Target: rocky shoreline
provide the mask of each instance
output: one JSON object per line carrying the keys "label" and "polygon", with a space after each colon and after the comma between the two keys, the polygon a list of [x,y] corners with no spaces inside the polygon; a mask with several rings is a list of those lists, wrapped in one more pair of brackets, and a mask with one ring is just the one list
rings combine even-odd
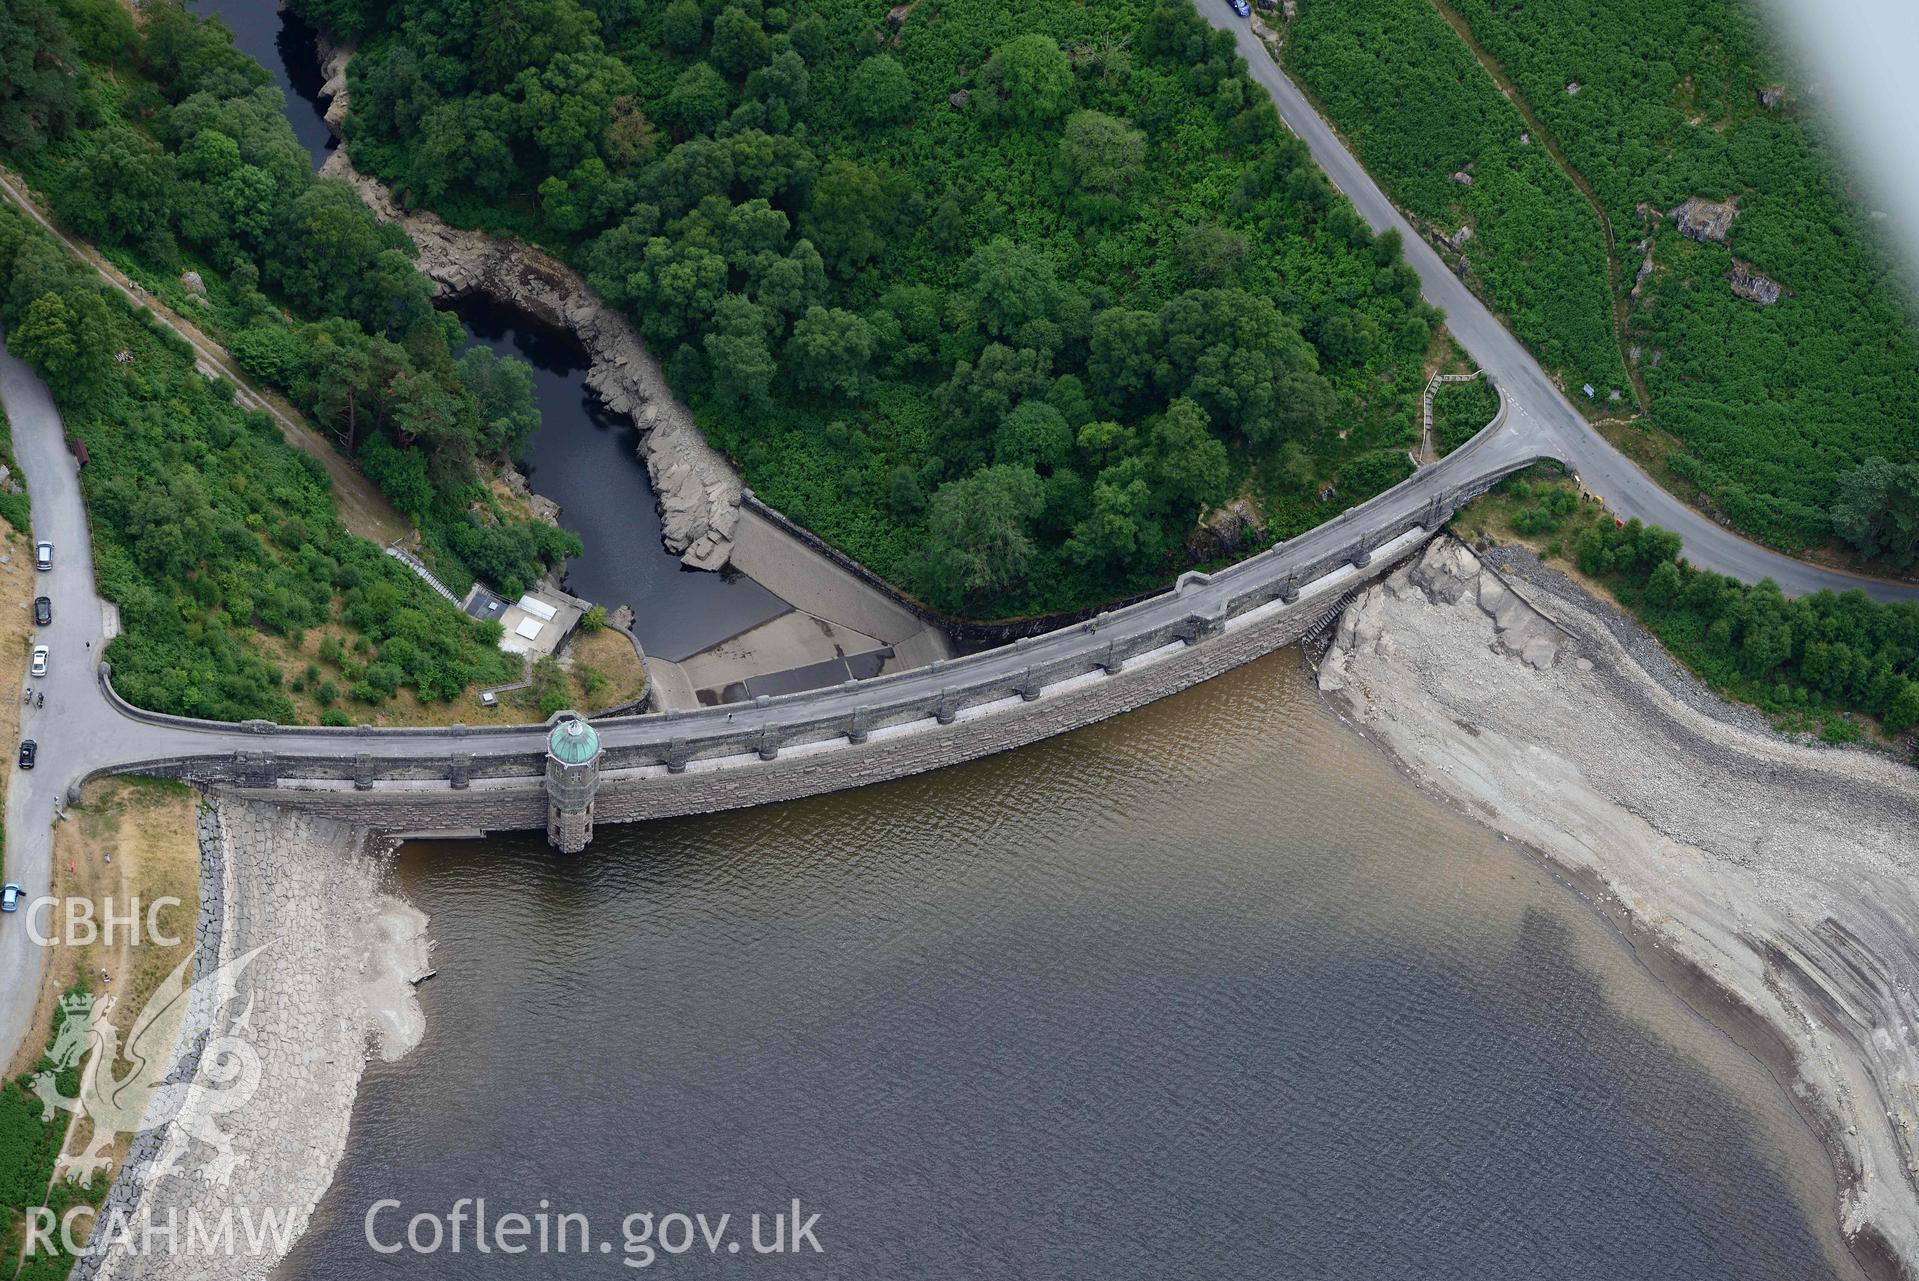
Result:
{"label": "rocky shoreline", "polygon": [[[661,366],[628,321],[598,300],[577,272],[544,252],[520,242],[452,227],[431,212],[403,210],[382,182],[356,171],[344,145],[331,152],[319,173],[348,182],[379,218],[402,227],[419,251],[416,265],[446,301],[478,294],[572,333],[586,351],[590,363],[585,382],[613,413],[629,417],[641,430],[641,451],[661,510],[664,545],[690,567],[717,571],[729,563],[743,485],[728,460],[705,441],[689,409],[672,395]],[[327,125],[340,137],[347,111],[346,68],[353,50],[323,43],[320,52]]]}
{"label": "rocky shoreline", "polygon": [[[97,1252],[82,1256],[71,1275],[77,1281],[264,1281],[304,1230],[345,1151],[355,1098],[370,1046],[389,1062],[411,1051],[425,1033],[413,986],[429,972],[425,916],[379,889],[384,848],[366,829],[215,795],[205,799],[199,820],[202,899],[188,1012],[162,1088],[156,1093],[93,1231]],[[212,1228],[228,1215],[237,1249],[193,1248],[189,1224]],[[158,1248],[139,1239],[145,1224],[179,1229]],[[250,1239],[269,1216],[279,1229]],[[183,1107],[177,1095],[189,1082],[195,1093]]]}
{"label": "rocky shoreline", "polygon": [[1919,994],[1919,893],[1914,892],[1919,773],[1869,752],[1823,749],[1785,740],[1747,710],[1727,707],[1680,668],[1636,624],[1522,555],[1497,554],[1498,568],[1447,537],[1351,603],[1319,668],[1325,697],[1424,786],[1561,868],[1615,919],[1648,967],[1766,1063],[1828,1148],[1840,1180],[1840,1224],[1859,1264],[1875,1276],[1910,1275],[1919,1258]]}

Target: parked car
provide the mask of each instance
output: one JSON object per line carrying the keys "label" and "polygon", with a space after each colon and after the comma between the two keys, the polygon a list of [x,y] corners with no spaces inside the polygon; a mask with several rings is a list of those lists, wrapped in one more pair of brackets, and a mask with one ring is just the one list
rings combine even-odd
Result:
{"label": "parked car", "polygon": [[17,884],[9,883],[0,888],[0,912],[13,913],[17,911],[24,894],[22,887]]}
{"label": "parked car", "polygon": [[48,571],[52,568],[54,547],[50,541],[38,541],[36,545],[36,569],[43,572]]}
{"label": "parked car", "polygon": [[1236,14],[1244,19],[1250,17],[1251,9],[1248,0],[1229,0],[1230,5]]}
{"label": "parked car", "polygon": [[37,755],[37,741],[28,739],[21,742],[19,756],[19,766],[23,769],[33,769]]}
{"label": "parked car", "polygon": [[36,625],[43,626],[49,625],[52,620],[52,615],[50,598],[42,595],[34,599],[34,616]]}
{"label": "parked car", "polygon": [[49,663],[49,649],[45,646],[35,646],[32,652],[30,672],[33,677],[43,677],[47,675]]}

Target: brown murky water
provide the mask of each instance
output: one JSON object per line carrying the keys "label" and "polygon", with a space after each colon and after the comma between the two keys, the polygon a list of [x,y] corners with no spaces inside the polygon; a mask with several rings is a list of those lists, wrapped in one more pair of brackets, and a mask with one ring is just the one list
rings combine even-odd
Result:
{"label": "brown murky water", "polygon": [[[1834,1183],[1822,1150],[1761,1066],[1652,981],[1609,927],[1547,871],[1412,788],[1322,707],[1291,651],[1129,716],[1021,752],[861,792],[705,819],[603,830],[586,856],[562,861],[534,837],[408,847],[397,868],[399,890],[432,916],[439,976],[424,988],[427,1041],[405,1062],[368,1071],[350,1152],[316,1226],[281,1273],[291,1278],[623,1275],[623,1214],[731,1211],[740,1238],[748,1215],[801,1199],[825,1252],[773,1259],[694,1248],[653,1262],[669,1274],[840,1277],[1800,1278],[1851,1274],[1833,1220]],[[605,1256],[376,1255],[365,1245],[365,1214],[382,1197],[403,1203],[379,1231],[480,1195],[493,1215],[538,1204],[589,1214]]]}

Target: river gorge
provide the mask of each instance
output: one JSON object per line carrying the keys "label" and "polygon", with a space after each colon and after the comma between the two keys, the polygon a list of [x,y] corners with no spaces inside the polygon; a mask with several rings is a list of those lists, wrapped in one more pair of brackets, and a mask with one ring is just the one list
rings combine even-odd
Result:
{"label": "river gorge", "polygon": [[[1534,856],[1420,790],[1323,702],[1298,651],[1290,649],[1116,720],[988,760],[850,793],[724,815],[605,829],[587,856],[559,861],[536,836],[408,844],[393,859],[387,888],[427,915],[437,979],[420,991],[425,1037],[405,1059],[367,1067],[345,1156],[309,1230],[277,1275],[300,1280],[388,1276],[396,1261],[367,1249],[367,1213],[383,1198],[442,1215],[459,1198],[485,1196],[499,1214],[551,1206],[588,1215],[605,1239],[629,1212],[768,1213],[796,1198],[819,1214],[823,1256],[786,1259],[795,1274],[838,1277],[1203,1275],[1768,1278],[1858,1275],[1837,1225],[1834,1167],[1779,1074],[1663,985],[1592,899]],[[655,643],[689,653],[770,606],[757,584],[686,572],[658,546],[658,518],[626,424],[601,421],[562,338],[478,305],[463,316],[474,339],[534,357],[547,424],[528,457],[533,485],[600,529],[572,580],[583,592],[633,590],[671,627]],[[287,64],[312,44],[263,4],[210,4],[284,83],[310,95],[318,80]],[[582,1275],[616,1263],[443,1254],[403,1260],[419,1276]],[[705,1275],[727,1266],[696,1251],[666,1263]]]}

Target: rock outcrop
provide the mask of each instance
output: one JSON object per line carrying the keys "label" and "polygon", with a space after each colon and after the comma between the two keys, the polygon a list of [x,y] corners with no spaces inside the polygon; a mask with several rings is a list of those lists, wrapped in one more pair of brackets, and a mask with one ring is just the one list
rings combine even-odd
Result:
{"label": "rock outcrop", "polygon": [[1243,496],[1232,499],[1203,516],[1188,549],[1196,561],[1213,559],[1220,556],[1240,554],[1265,535],[1265,526],[1258,511],[1250,500]]}
{"label": "rock outcrop", "polygon": [[349,100],[347,86],[347,65],[355,49],[351,46],[336,46],[321,36],[316,52],[323,81],[318,95],[329,103],[323,120],[336,139],[342,138]]}
{"label": "rock outcrop", "polygon": [[[729,562],[742,485],[730,463],[704,440],[688,408],[673,396],[660,365],[627,320],[599,300],[575,271],[537,248],[449,225],[432,213],[402,210],[382,182],[356,171],[344,145],[329,155],[320,174],[348,182],[377,216],[404,229],[420,253],[416,265],[434,283],[437,295],[450,300],[478,294],[571,332],[589,355],[590,367],[585,381],[611,412],[630,418],[642,431],[641,449],[662,515],[662,539],[667,549],[693,568],[718,571]],[[346,69],[351,49],[321,47],[327,125],[340,137],[347,108]]]}
{"label": "rock outcrop", "polygon": [[691,567],[717,571],[729,561],[732,532],[737,522],[741,482],[729,463],[703,439],[688,409],[674,398],[659,364],[626,319],[598,300],[575,271],[538,249],[510,240],[450,226],[431,213],[401,210],[383,184],[355,170],[344,147],[330,154],[321,175],[348,181],[380,218],[401,225],[420,252],[416,264],[444,299],[481,295],[573,333],[587,352],[591,366],[585,381],[611,412],[630,418],[643,432],[641,449],[663,516],[663,543]]}
{"label": "rock outcrop", "polygon": [[1763,306],[1775,305],[1782,296],[1782,287],[1774,280],[1753,270],[1749,265],[1735,260],[1734,265],[1727,277],[1732,292],[1737,296]]}
{"label": "rock outcrop", "polygon": [[525,475],[516,467],[510,465],[501,469],[501,481],[513,496],[525,502],[531,515],[538,520],[556,527],[560,525],[561,505],[555,501],[533,491]]}
{"label": "rock outcrop", "polygon": [[1919,846],[1912,840],[1912,816],[1919,811],[1919,773],[1871,752],[1825,750],[1783,739],[1759,717],[1723,703],[1676,665],[1637,624],[1519,552],[1474,553],[1444,537],[1352,601],[1320,666],[1319,684],[1330,701],[1428,787],[1567,870],[1618,923],[1644,962],[1763,1059],[1828,1146],[1839,1178],[1842,1226],[1857,1252],[1913,1263],[1919,1252],[1919,909]]}
{"label": "rock outcrop", "polygon": [[1738,211],[1732,202],[1715,202],[1693,197],[1668,212],[1682,235],[1700,242],[1725,243],[1729,229]]}

